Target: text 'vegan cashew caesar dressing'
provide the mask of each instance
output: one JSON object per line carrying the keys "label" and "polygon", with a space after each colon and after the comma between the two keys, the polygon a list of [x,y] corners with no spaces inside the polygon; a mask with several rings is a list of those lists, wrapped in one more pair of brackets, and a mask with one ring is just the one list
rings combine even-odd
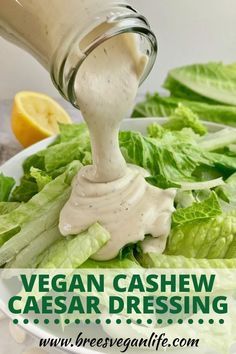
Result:
{"label": "text 'vegan cashew caesar dressing'", "polygon": [[166,239],[169,233],[171,224],[171,214],[174,210],[173,203],[175,194],[175,190],[161,190],[148,184],[144,178],[149,174],[144,170],[136,166],[126,164],[119,147],[118,136],[121,121],[132,108],[135,100],[140,78],[146,64],[146,57],[140,53],[133,34],[122,34],[107,41],[95,49],[83,63],[78,73],[76,88],[76,96],[84,118],[88,125],[91,137],[93,165],[82,168],[74,180],[71,197],[63,209],[60,216],[60,230],[63,235],[77,234],[86,229],[93,223],[98,222],[106,228],[111,234],[111,239],[93,258],[99,260],[108,260],[114,258],[125,245],[143,240],[146,234],[150,234],[155,238],[159,238],[160,243],[156,244],[161,254],[165,247]]}

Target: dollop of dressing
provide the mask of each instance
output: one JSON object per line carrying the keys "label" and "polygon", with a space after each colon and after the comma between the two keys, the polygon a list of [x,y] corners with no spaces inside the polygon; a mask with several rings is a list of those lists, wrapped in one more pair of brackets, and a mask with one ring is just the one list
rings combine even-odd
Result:
{"label": "dollop of dressing", "polygon": [[97,260],[109,260],[115,257],[125,245],[143,240],[146,234],[150,234],[156,238],[160,237],[160,243],[164,244],[170,231],[171,221],[171,215],[174,210],[173,204],[176,190],[162,190],[147,183],[145,178],[149,173],[139,167],[126,164],[119,147],[118,135],[121,121],[132,108],[136,97],[140,77],[145,67],[147,58],[139,52],[135,35],[131,34],[123,34],[107,41],[94,50],[84,62],[78,73],[77,81],[76,94],[81,111],[90,131],[93,161],[93,165],[82,168],[74,180],[71,196],[61,212],[59,227],[63,235],[77,234],[86,229],[97,221],[111,233],[111,239],[93,258]]}

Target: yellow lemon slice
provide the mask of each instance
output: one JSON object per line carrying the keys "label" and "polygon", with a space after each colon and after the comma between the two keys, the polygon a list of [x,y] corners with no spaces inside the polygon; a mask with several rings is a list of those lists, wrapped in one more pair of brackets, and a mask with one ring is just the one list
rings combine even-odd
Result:
{"label": "yellow lemon slice", "polygon": [[40,93],[30,92],[19,92],[14,99],[12,114],[12,129],[19,142],[25,147],[27,147],[41,140],[59,133],[59,127],[58,123],[68,124],[72,123],[71,119],[64,109],[54,100],[46,95]]}

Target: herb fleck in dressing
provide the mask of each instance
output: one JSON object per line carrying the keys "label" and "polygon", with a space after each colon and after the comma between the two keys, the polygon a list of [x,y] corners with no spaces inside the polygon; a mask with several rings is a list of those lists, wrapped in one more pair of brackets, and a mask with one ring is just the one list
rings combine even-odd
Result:
{"label": "herb fleck in dressing", "polygon": [[93,161],[93,165],[82,168],[74,180],[71,196],[61,212],[59,229],[63,235],[77,234],[86,229],[95,222],[101,223],[111,234],[111,238],[105,246],[92,257],[97,260],[109,260],[117,256],[121,248],[128,244],[144,240],[145,234],[150,234],[155,238],[160,238],[160,242],[157,246],[162,253],[171,227],[171,215],[174,210],[173,202],[175,195],[175,190],[162,190],[147,183],[144,177],[148,175],[146,171],[136,166],[126,164],[119,147],[118,135],[121,121],[133,107],[140,79],[146,64],[146,57],[139,52],[134,34],[123,34],[107,41],[94,50],[92,54],[85,60],[78,74],[76,92],[79,105],[84,118],[89,128],[91,138]]}

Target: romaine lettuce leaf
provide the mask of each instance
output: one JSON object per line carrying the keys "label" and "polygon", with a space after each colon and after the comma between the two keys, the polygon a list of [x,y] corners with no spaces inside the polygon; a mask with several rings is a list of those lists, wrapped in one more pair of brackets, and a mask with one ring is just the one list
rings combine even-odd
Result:
{"label": "romaine lettuce leaf", "polygon": [[102,261],[104,262],[92,260],[90,259],[80,266],[80,268],[85,269],[123,269],[136,268],[140,268],[140,265],[136,262],[128,258],[124,258],[122,259],[116,258],[116,259],[108,261]]}
{"label": "romaine lettuce leaf", "polygon": [[216,191],[219,197],[227,203],[230,203],[229,208],[236,208],[236,173],[234,173],[234,174],[230,176],[228,180],[226,181],[225,185],[218,188],[217,189]]}
{"label": "romaine lettuce leaf", "polygon": [[173,228],[170,234],[167,245],[166,254],[171,255],[181,255],[190,258],[204,258],[211,259],[236,258],[236,209],[228,213],[225,213],[212,219],[204,221],[198,220],[187,223]]}
{"label": "romaine lettuce leaf", "polygon": [[163,137],[165,133],[165,129],[160,125],[156,123],[154,123],[150,124],[147,128],[147,133],[148,137],[153,138],[158,138],[156,139],[162,138],[163,138]]}
{"label": "romaine lettuce leaf", "polygon": [[202,135],[206,135],[207,131],[206,127],[201,123],[197,114],[193,113],[193,111],[187,107],[186,107],[181,104],[179,104],[179,105],[171,116],[170,116],[168,121],[164,124],[163,125],[164,128],[174,131],[178,131],[183,129],[184,128],[190,128],[197,134]]}
{"label": "romaine lettuce leaf", "polygon": [[19,186],[16,186],[13,191],[10,200],[13,202],[28,202],[34,195],[38,193],[38,187],[36,181],[35,181],[27,174],[22,177],[22,178]]}
{"label": "romaine lettuce leaf", "polygon": [[[4,268],[19,269],[25,269],[29,268],[33,269],[36,268],[39,262],[37,258],[53,244],[58,240],[63,238],[58,229],[58,226],[55,226],[48,229],[38,236],[16,255],[14,259],[6,264]],[[4,272],[4,276],[6,276],[7,272]]]}
{"label": "romaine lettuce leaf", "polygon": [[20,203],[10,202],[0,202],[0,216],[3,215],[7,214],[16,209],[20,206]]}
{"label": "romaine lettuce leaf", "polygon": [[32,167],[31,166],[30,173],[31,177],[35,179],[38,188],[38,192],[39,192],[44,188],[46,184],[50,183],[52,181],[52,177],[48,175],[43,171],[42,171],[39,169]]}
{"label": "romaine lettuce leaf", "polygon": [[181,103],[181,99],[177,101],[167,101],[165,97],[164,101],[162,97],[158,95],[160,94],[156,93],[152,95],[148,94],[147,94],[145,100],[136,104],[136,105],[132,114],[133,119],[134,118],[151,117],[167,117],[174,113],[174,111],[178,106],[179,103]]}
{"label": "romaine lettuce leaf", "polygon": [[110,234],[103,227],[98,224],[95,224],[86,231],[74,237],[64,238],[60,240],[50,247],[40,258],[41,260],[37,268],[48,269],[73,269],[77,268],[82,265],[85,261],[98,251],[101,247],[105,245],[110,238]]}
{"label": "romaine lettuce leaf", "polygon": [[210,166],[214,165],[212,162],[197,145],[189,134],[185,134],[181,132],[167,132],[163,138],[164,139],[156,139],[145,137],[140,132],[121,132],[120,137],[120,145],[124,156],[127,162],[135,164],[144,168],[149,171],[152,176],[162,175],[167,180],[177,183],[185,181],[197,181],[191,176],[198,165],[204,164]]}
{"label": "romaine lettuce leaf", "polygon": [[[31,168],[33,167],[46,172],[50,174],[51,173],[55,175],[55,171],[66,166],[73,161],[76,160],[82,161],[88,159],[88,155],[91,151],[88,127],[84,124],[80,124],[66,125],[60,124],[60,135],[56,139],[54,143],[46,149],[39,152],[27,158],[23,165],[24,171],[25,173],[29,173]],[[56,175],[60,174],[60,172]]]}
{"label": "romaine lettuce leaf", "polygon": [[55,170],[59,168],[67,165],[75,160],[81,160],[83,156],[78,143],[72,141],[51,146],[46,149],[39,152],[38,153],[27,158],[23,165],[24,171],[26,173],[30,173],[30,170],[32,167],[48,172]]}
{"label": "romaine lettuce leaf", "polygon": [[[20,185],[15,187],[15,188],[12,193],[11,197],[11,201],[18,202],[27,202],[36,194],[43,189],[45,185],[52,181],[52,176],[48,175],[46,172],[34,167],[31,167],[30,171],[24,174],[24,175],[21,179]],[[56,177],[64,172],[65,172],[66,167],[62,172],[54,176]]]}
{"label": "romaine lettuce leaf", "polygon": [[169,75],[168,76],[165,81],[163,87],[167,89],[171,94],[171,96],[180,98],[188,100],[201,102],[211,104],[217,104],[219,103],[215,101],[196,93],[179,82]]}
{"label": "romaine lettuce leaf", "polygon": [[3,173],[0,173],[0,202],[7,202],[9,199],[10,194],[15,184],[15,180],[11,177],[4,176]]}
{"label": "romaine lettuce leaf", "polygon": [[164,87],[171,91],[172,94],[175,95],[174,85],[170,83],[170,79],[172,79],[194,93],[207,98],[221,103],[226,104],[236,105],[236,70],[231,66],[225,65],[220,62],[212,62],[204,64],[196,64],[178,68],[174,69],[169,72],[169,78],[165,81]]}
{"label": "romaine lettuce leaf", "polygon": [[[26,227],[30,228],[27,232],[33,238],[34,233],[38,232],[39,235],[41,227],[44,231],[47,226],[47,222],[54,222],[54,218],[50,221],[50,213],[58,217],[59,211],[68,198],[71,189],[70,185],[73,178],[76,174],[81,166],[80,162],[76,161],[69,165],[65,173],[61,175],[45,186],[43,190],[32,198],[29,202],[22,204],[15,210],[8,214],[0,216],[0,245],[1,245],[14,235],[20,232],[25,232],[22,228]],[[8,255],[8,250],[12,249],[17,254],[19,250],[14,249],[15,241],[9,241],[10,244],[0,249],[0,263],[3,264],[9,260],[7,255],[7,259],[3,260],[2,255],[6,252]],[[24,248],[23,241],[24,237],[22,236],[18,246],[18,247]],[[40,218],[45,218],[46,221],[40,223]],[[36,229],[33,225],[38,222],[39,224]],[[26,236],[26,246],[28,243],[28,239]],[[11,243],[13,247],[10,247]]]}
{"label": "romaine lettuce leaf", "polygon": [[134,117],[168,117],[173,114],[176,109],[180,103],[189,108],[200,117],[200,119],[236,127],[236,108],[235,106],[216,104],[211,104],[199,101],[193,101],[189,100],[179,97],[162,97],[156,93],[152,96],[148,95],[147,98],[142,102],[137,104],[132,115]]}
{"label": "romaine lettuce leaf", "polygon": [[189,207],[176,210],[172,215],[172,221],[175,226],[197,221],[198,220],[204,220],[212,218],[222,214],[222,212],[218,198],[216,194],[217,193],[212,192],[210,196],[206,199],[201,202],[195,202],[190,206]]}
{"label": "romaine lettuce leaf", "polygon": [[236,142],[236,129],[225,128],[215,133],[211,133],[204,136],[200,141],[199,139],[199,144],[204,150],[209,151],[216,151]]}
{"label": "romaine lettuce leaf", "polygon": [[232,269],[236,268],[236,258],[228,259],[208,259],[204,258],[204,259],[189,258],[182,256],[175,256],[163,255],[155,253],[139,253],[137,257],[138,260],[143,267],[148,268],[172,269],[225,269],[227,268]]}
{"label": "romaine lettuce leaf", "polygon": [[82,123],[78,124],[72,124],[74,125],[66,124],[59,124],[60,130],[60,135],[59,135],[51,146],[67,142],[72,142],[70,141],[74,140],[78,141],[79,145],[83,149],[87,150],[90,146],[90,137],[88,128],[86,124],[85,123]]}
{"label": "romaine lettuce leaf", "polygon": [[161,189],[165,190],[171,188],[177,188],[177,189],[181,188],[181,185],[173,182],[169,180],[163,176],[162,175],[158,175],[156,176],[146,177],[146,181],[152,185]]}

